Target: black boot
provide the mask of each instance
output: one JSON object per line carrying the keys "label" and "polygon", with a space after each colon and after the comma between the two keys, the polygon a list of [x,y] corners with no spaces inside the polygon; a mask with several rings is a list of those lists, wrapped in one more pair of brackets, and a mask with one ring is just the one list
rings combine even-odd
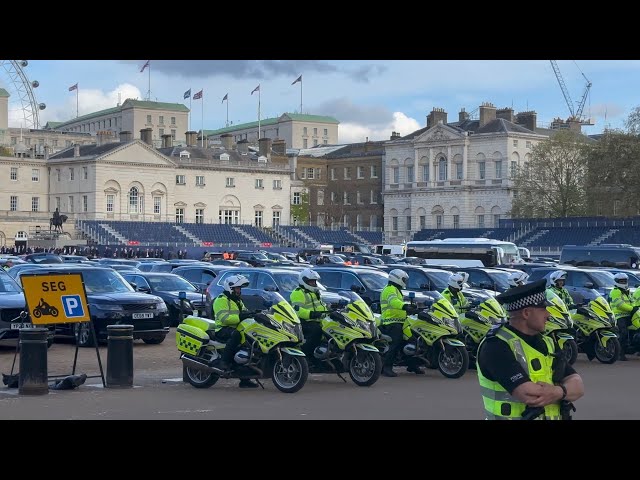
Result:
{"label": "black boot", "polygon": [[393,370],[392,366],[386,365],[384,365],[381,373],[383,376],[390,377],[396,377],[398,376]]}
{"label": "black boot", "polygon": [[241,379],[239,385],[240,388],[257,388],[259,387],[258,383],[250,379]]}
{"label": "black boot", "polygon": [[407,367],[407,371],[413,373],[420,375],[426,374],[425,373],[423,369],[422,369],[417,365],[414,365]]}

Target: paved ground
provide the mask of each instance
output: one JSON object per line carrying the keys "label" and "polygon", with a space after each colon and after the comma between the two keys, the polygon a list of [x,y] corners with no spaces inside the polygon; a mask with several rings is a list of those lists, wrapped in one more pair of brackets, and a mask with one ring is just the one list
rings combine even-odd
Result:
{"label": "paved ground", "polygon": [[[172,331],[162,345],[147,345],[139,341],[134,343],[134,388],[123,389],[103,388],[99,378],[92,378],[74,391],[51,391],[45,395],[31,396],[19,395],[17,390],[0,385],[0,419],[299,419],[323,420],[330,419],[481,419],[483,415],[476,373],[472,370],[458,380],[446,379],[433,369],[420,377],[404,372],[397,378],[382,378],[370,388],[358,387],[349,380],[345,384],[335,375],[311,375],[305,387],[296,394],[282,394],[267,380],[263,381],[265,389],[237,389],[238,380],[222,380],[209,389],[196,389],[182,382],[182,369]],[[589,361],[581,354],[575,366],[585,380],[586,394],[577,404],[575,419],[640,419],[640,410],[636,407],[640,396],[640,357],[632,356],[630,361],[607,365]],[[48,351],[48,375],[71,373],[75,347],[68,343],[56,343]],[[78,372],[96,376],[99,372],[94,349],[79,349]],[[0,372],[8,374],[11,370],[14,350],[0,348]],[[107,346],[100,348],[102,362],[106,376]]]}

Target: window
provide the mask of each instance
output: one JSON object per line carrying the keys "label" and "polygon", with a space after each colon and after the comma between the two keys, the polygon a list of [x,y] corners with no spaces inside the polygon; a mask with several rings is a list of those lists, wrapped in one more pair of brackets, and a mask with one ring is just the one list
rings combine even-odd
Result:
{"label": "window", "polygon": [[159,125],[164,125],[164,116],[159,116]]}
{"label": "window", "polygon": [[274,180],[273,181],[273,189],[278,189],[276,190],[282,189],[282,187],[281,180],[277,179],[276,179]]}
{"label": "window", "polygon": [[499,214],[495,214],[493,215],[494,219],[494,227],[498,228],[499,226],[499,222],[501,215]]}
{"label": "window", "polygon": [[370,170],[370,177],[373,178],[378,178],[378,174],[377,167],[376,165],[371,165]]}
{"label": "window", "polygon": [[356,194],[356,200],[357,204],[363,204],[363,201],[361,197],[360,191],[357,191]]}
{"label": "window", "polygon": [[205,184],[204,180],[204,176],[196,176],[196,186],[204,186]]}
{"label": "window", "polygon": [[370,228],[376,228],[377,224],[377,216],[375,215],[371,215],[370,218]]}
{"label": "window", "polygon": [[483,228],[485,227],[484,218],[484,214],[479,214],[481,215],[477,215],[477,223],[478,223],[477,227],[479,228]]}
{"label": "window", "polygon": [[14,181],[16,181],[18,177],[18,168],[16,167],[11,167],[10,175],[10,179]]}
{"label": "window", "polygon": [[350,222],[349,215],[346,215],[346,213],[343,217],[343,225],[344,227],[348,227],[350,226]]}
{"label": "window", "polygon": [[330,171],[331,173],[331,180],[336,180],[335,171],[334,167],[333,169],[332,167]]}
{"label": "window", "polygon": [[39,182],[39,169],[32,169],[32,182]]}
{"label": "window", "polygon": [[173,129],[171,131],[172,140],[174,140],[175,142],[176,136],[176,131],[177,130]]}
{"label": "window", "polygon": [[164,134],[164,128],[159,128],[159,135],[161,138]]}
{"label": "window", "polygon": [[87,180],[88,178],[88,167],[82,167],[83,171],[83,180]]}
{"label": "window", "polygon": [[129,213],[134,213],[134,214],[138,213],[138,205],[139,207],[138,198],[138,191],[137,187],[132,187],[129,191]]}
{"label": "window", "polygon": [[330,198],[331,196],[331,202],[334,203],[335,203],[336,199],[336,192],[331,192]]}
{"label": "window", "polygon": [[195,223],[198,224],[203,224],[204,222],[204,209],[202,208],[197,208],[195,211]]}
{"label": "window", "polygon": [[16,145],[17,143],[17,137],[11,137],[10,142],[11,145]]}
{"label": "window", "polygon": [[279,211],[273,211],[272,220],[272,226],[275,227],[279,225],[280,225],[281,212]]}
{"label": "window", "polygon": [[38,141],[38,145],[42,145],[43,147],[44,143],[44,139],[43,138],[39,138]]}
{"label": "window", "polygon": [[56,178],[59,183],[61,179],[61,171],[58,167],[58,169],[56,169]]}
{"label": "window", "polygon": [[457,163],[455,164],[456,170],[456,179],[458,180],[462,180],[463,178],[463,164],[461,163]]}
{"label": "window", "polygon": [[239,210],[219,210],[219,222],[226,224],[235,224],[239,223]]}
{"label": "window", "polygon": [[371,190],[370,193],[370,204],[376,204],[377,202],[377,196],[374,190]]}
{"label": "window", "polygon": [[441,158],[438,163],[439,167],[439,175],[438,180],[441,181],[446,181],[447,179],[447,162],[445,158]]}
{"label": "window", "polygon": [[350,203],[349,194],[347,192],[343,192],[343,201],[344,205],[349,205]]}
{"label": "window", "polygon": [[392,171],[393,184],[398,184],[400,175],[399,174],[399,167],[394,167],[393,166]]}
{"label": "window", "polygon": [[303,127],[303,135],[306,136],[307,134],[307,127]]}
{"label": "window", "polygon": [[453,227],[454,229],[458,229],[460,226],[459,219],[460,221],[460,216],[458,215],[453,215]]}
{"label": "window", "polygon": [[38,212],[39,210],[39,197],[32,197],[32,204],[31,211],[34,212]]}
{"label": "window", "polygon": [[185,179],[185,175],[176,175],[176,184],[179,185],[185,185],[186,183]]}
{"label": "window", "polygon": [[313,142],[314,147],[318,145],[318,140],[316,139],[314,139]]}
{"label": "window", "polygon": [[328,136],[328,129],[325,128],[323,131],[323,135],[326,136]]}
{"label": "window", "polygon": [[346,180],[351,179],[351,167],[344,167],[344,179]]}
{"label": "window", "polygon": [[308,148],[308,139],[304,138],[306,139],[303,139],[303,147],[304,149]]}
{"label": "window", "polygon": [[323,140],[323,144],[326,145],[328,145],[328,140],[324,139],[326,140]]}
{"label": "window", "polygon": [[411,231],[412,229],[412,217],[410,216],[406,216],[406,231]]}
{"label": "window", "polygon": [[394,216],[393,218],[392,216],[392,229],[393,231],[397,231],[398,229],[398,217]]}
{"label": "window", "polygon": [[82,198],[82,212],[88,212],[88,197],[87,195],[83,195]]}
{"label": "window", "polygon": [[59,210],[61,207],[61,199],[60,197],[56,197],[56,208]]}
{"label": "window", "polygon": [[68,198],[69,212],[73,213],[74,211],[74,198],[73,196],[69,196]]}
{"label": "window", "polygon": [[18,201],[18,197],[16,196],[11,196],[10,199],[10,211],[17,211]]}
{"label": "window", "polygon": [[25,139],[25,144],[26,146],[30,146],[31,144],[31,138],[27,137]]}
{"label": "window", "polygon": [[256,227],[262,227],[263,225],[263,211],[259,210],[256,210],[254,216],[254,223]]}
{"label": "window", "polygon": [[234,177],[226,177],[226,187],[230,188],[234,188],[235,186],[235,184]]}
{"label": "window", "polygon": [[318,190],[317,193],[317,205],[322,206],[320,205],[324,205],[324,191],[322,190]]}
{"label": "window", "polygon": [[486,174],[485,170],[485,166],[486,166],[484,161],[478,163],[479,179],[485,179]]}
{"label": "window", "polygon": [[315,177],[314,173],[315,173],[313,168],[307,168],[307,179],[314,179]]}
{"label": "window", "polygon": [[532,148],[532,142],[530,141],[526,141],[526,148],[530,148],[528,149]]}
{"label": "window", "polygon": [[518,140],[515,140],[514,138],[513,143],[513,147],[517,147],[518,145]]}
{"label": "window", "polygon": [[426,228],[426,216],[423,215],[419,217],[419,221],[420,229],[422,229]]}
{"label": "window", "polygon": [[74,181],[75,176],[74,173],[74,168],[69,168],[69,179],[70,181]]}
{"label": "window", "polygon": [[175,221],[177,223],[183,223],[184,219],[184,209],[182,208],[176,208]]}
{"label": "window", "polygon": [[316,136],[317,136],[317,132],[318,130],[319,129],[315,128],[313,130],[313,135]]}
{"label": "window", "polygon": [[149,124],[153,123],[152,122],[152,116],[150,115],[145,116],[147,117],[146,123]]}
{"label": "window", "polygon": [[360,179],[364,179],[364,167],[362,166],[358,166],[357,169],[357,178]]}
{"label": "window", "polygon": [[414,167],[412,166],[408,166],[407,169],[407,182],[409,183],[413,183],[414,181]]}
{"label": "window", "polygon": [[424,182],[428,182],[429,180],[429,165],[423,165],[422,168],[422,181]]}
{"label": "window", "polygon": [[515,178],[516,177],[517,169],[517,162],[515,161],[511,161],[511,178]]}
{"label": "window", "polygon": [[443,227],[443,215],[441,214],[436,214],[436,228],[438,228],[439,229]]}
{"label": "window", "polygon": [[301,199],[301,193],[299,192],[294,192],[293,197],[293,205],[300,205],[302,204]]}
{"label": "window", "polygon": [[58,139],[54,139],[53,142],[53,146],[56,147],[58,146]]}
{"label": "window", "polygon": [[160,214],[161,212],[161,201],[162,197],[158,196],[154,196],[153,199],[153,206],[154,204],[153,210],[154,208],[153,213],[156,214]]}
{"label": "window", "polygon": [[502,178],[502,162],[501,160],[497,160],[496,162],[495,160],[495,178],[498,179]]}
{"label": "window", "polygon": [[176,117],[171,117],[171,125],[176,125]]}

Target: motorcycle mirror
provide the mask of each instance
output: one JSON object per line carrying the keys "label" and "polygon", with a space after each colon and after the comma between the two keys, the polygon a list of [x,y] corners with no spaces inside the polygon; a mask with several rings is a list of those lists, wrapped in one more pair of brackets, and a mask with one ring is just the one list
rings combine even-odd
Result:
{"label": "motorcycle mirror", "polygon": [[186,299],[186,292],[184,291],[180,291],[178,294],[178,298],[182,300],[185,299]]}
{"label": "motorcycle mirror", "polygon": [[410,291],[408,295],[410,299],[414,299],[415,297],[416,296],[414,291]]}

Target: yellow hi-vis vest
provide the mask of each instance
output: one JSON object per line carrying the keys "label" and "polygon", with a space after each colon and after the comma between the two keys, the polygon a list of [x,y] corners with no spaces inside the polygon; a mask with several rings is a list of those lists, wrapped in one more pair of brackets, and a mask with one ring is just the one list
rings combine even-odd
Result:
{"label": "yellow hi-vis vest", "polygon": [[[548,354],[544,355],[529,345],[508,329],[500,327],[494,336],[507,343],[514,354],[518,362],[528,374],[531,382],[542,382],[553,384],[553,372],[552,368],[554,348],[553,340],[545,336],[543,338],[547,346]],[[527,406],[510,395],[498,382],[487,379],[483,374],[478,364],[477,371],[487,420],[519,420]],[[545,413],[536,419],[560,420],[560,404],[556,403],[544,407]],[[533,366],[539,364],[540,368],[536,371]],[[487,337],[480,342],[480,349]]]}
{"label": "yellow hi-vis vest", "polygon": [[320,295],[315,292],[309,291],[301,287],[297,287],[290,295],[290,302],[294,308],[297,306],[297,314],[300,320],[307,321],[316,321],[320,323],[321,319],[310,319],[310,313],[315,311],[318,312],[326,312],[327,308],[321,300]]}
{"label": "yellow hi-vis vest", "polygon": [[393,323],[403,323],[407,317],[407,313],[402,309],[405,303],[402,292],[396,287],[394,285],[388,284],[383,290],[381,294],[380,304],[381,308],[381,323],[385,325]]}

